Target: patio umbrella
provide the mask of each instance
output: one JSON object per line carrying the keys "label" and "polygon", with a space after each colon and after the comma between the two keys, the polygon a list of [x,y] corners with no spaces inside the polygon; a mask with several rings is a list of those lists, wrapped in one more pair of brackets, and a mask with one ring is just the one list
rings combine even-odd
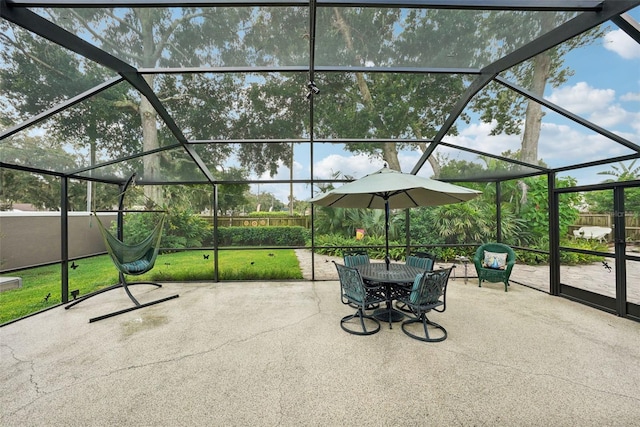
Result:
{"label": "patio umbrella", "polygon": [[481,192],[448,183],[401,172],[390,169],[385,165],[382,169],[340,187],[318,195],[309,200],[313,204],[328,207],[385,209],[385,231],[386,251],[385,262],[389,265],[389,209],[400,209],[424,206],[434,206],[464,202],[477,197]]}

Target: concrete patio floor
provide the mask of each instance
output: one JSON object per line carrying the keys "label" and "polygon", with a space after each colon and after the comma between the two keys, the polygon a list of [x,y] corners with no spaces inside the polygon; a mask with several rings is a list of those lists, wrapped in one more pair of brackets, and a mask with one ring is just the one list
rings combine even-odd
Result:
{"label": "concrete patio floor", "polygon": [[279,426],[424,425],[451,426],[640,426],[640,324],[514,283],[506,294],[500,284],[488,284],[479,289],[474,281],[450,280],[446,312],[430,316],[448,330],[449,338],[441,343],[425,343],[409,339],[396,323],[391,330],[385,324],[378,334],[362,338],[342,332],[338,320],[354,310],[340,303],[338,281],[211,283],[169,284],[160,289],[142,286],[132,288],[142,303],[179,292],[179,298],[90,324],[89,318],[131,305],[121,289],[103,294],[67,310],[60,307],[0,328],[0,426]]}

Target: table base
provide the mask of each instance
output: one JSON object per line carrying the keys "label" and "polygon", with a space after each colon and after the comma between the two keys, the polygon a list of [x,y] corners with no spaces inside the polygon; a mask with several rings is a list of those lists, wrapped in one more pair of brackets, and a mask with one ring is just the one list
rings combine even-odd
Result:
{"label": "table base", "polygon": [[403,320],[405,316],[402,312],[392,308],[381,308],[373,311],[373,317],[381,321],[388,322],[399,322]]}

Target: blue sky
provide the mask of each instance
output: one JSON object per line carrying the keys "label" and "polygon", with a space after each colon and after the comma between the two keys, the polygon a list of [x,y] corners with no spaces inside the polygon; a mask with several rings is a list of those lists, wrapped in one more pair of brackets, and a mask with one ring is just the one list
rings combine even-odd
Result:
{"label": "blue sky", "polygon": [[[544,98],[604,128],[622,136],[640,146],[640,45],[611,23],[606,36],[592,45],[575,50],[568,54],[565,62],[575,73],[565,84],[557,88],[547,87]],[[618,154],[628,154],[629,150],[550,111],[543,120],[539,150],[539,157],[552,167],[594,160]],[[332,173],[339,170],[346,174],[359,178],[382,167],[382,162],[372,161],[365,156],[354,156],[347,152],[315,147],[314,176],[321,178],[330,178]],[[459,125],[459,136],[446,138],[447,142],[473,147],[481,147],[485,151],[502,152],[505,148],[518,149],[520,144],[520,136],[489,136],[490,124],[473,120],[469,125]],[[589,184],[603,181],[608,177],[596,174],[611,167],[604,166],[579,172],[573,171],[567,174],[578,179],[579,184]],[[309,177],[308,153],[297,153],[294,176]],[[286,201],[289,191],[289,185],[261,184],[261,191],[273,192],[279,200]],[[420,156],[418,152],[399,154],[403,171],[410,171]],[[296,199],[307,199],[311,193],[308,186],[297,185],[294,191]],[[281,167],[275,179],[289,179],[289,168]],[[640,21],[640,7],[629,13],[636,21]],[[457,152],[451,157],[472,160],[474,155],[463,155]],[[420,174],[428,176],[433,172],[426,164]],[[269,179],[267,175],[261,179]]]}

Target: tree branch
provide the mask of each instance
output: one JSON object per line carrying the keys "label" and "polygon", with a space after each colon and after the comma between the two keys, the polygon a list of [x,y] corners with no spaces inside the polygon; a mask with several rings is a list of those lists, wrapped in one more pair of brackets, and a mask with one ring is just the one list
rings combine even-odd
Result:
{"label": "tree branch", "polygon": [[[93,29],[89,22],[87,21],[73,9],[69,11],[75,16],[79,23],[79,24],[95,38],[101,42],[103,46],[107,47],[115,52],[119,52],[122,54],[117,44],[116,44],[102,36],[95,31]],[[107,14],[118,22],[126,24],[113,15],[107,10]],[[135,55],[126,54],[129,58],[135,57]],[[140,33],[133,29],[133,30],[138,34]]]}
{"label": "tree branch", "polygon": [[156,49],[153,55],[154,62],[158,60],[163,50],[166,45],[169,38],[175,31],[183,22],[187,22],[194,18],[206,16],[204,13],[195,13],[193,14],[184,15],[182,18],[173,21],[167,30],[162,33],[162,36],[159,42],[156,46]]}
{"label": "tree branch", "polygon": [[122,100],[114,101],[113,105],[117,108],[124,109],[129,109],[136,113],[140,112],[139,111],[139,105],[131,100],[125,99],[126,100]]}
{"label": "tree branch", "polygon": [[0,38],[1,37],[6,40],[7,44],[14,46],[18,50],[25,56],[35,62],[41,65],[48,70],[54,72],[54,73],[67,79],[69,77],[55,67],[49,64],[43,60],[35,56],[29,51],[24,48],[19,42],[13,40],[4,34],[0,34]]}

